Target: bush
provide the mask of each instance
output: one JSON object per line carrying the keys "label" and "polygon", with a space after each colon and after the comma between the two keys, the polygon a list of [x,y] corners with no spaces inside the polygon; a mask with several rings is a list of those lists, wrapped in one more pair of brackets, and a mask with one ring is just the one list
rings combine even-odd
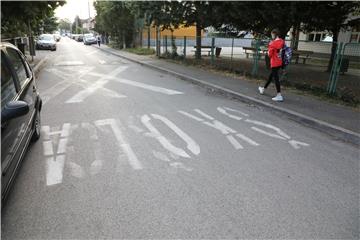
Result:
{"label": "bush", "polygon": [[151,55],[155,54],[155,50],[151,48],[126,48],[128,49],[124,49],[124,50],[135,54],[142,55]]}

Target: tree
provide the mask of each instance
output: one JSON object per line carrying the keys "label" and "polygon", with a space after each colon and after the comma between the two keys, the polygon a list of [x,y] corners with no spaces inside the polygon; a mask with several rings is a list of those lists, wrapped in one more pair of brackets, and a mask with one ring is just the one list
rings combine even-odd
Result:
{"label": "tree", "polygon": [[348,21],[349,16],[352,14],[359,14],[360,8],[360,2],[339,2],[335,1],[333,2],[310,2],[310,8],[314,11],[311,17],[310,17],[304,21],[304,29],[308,31],[329,31],[332,35],[333,39],[331,51],[331,56],[328,65],[327,71],[331,71],[338,43],[338,38],[339,34],[342,29],[346,30],[350,26],[359,22],[359,19],[351,21]]}
{"label": "tree", "polygon": [[37,32],[42,25],[45,20],[54,16],[54,11],[56,8],[65,4],[65,1],[36,1],[32,2],[26,1],[1,1],[1,30],[3,38],[10,37],[21,36],[25,34],[29,34],[29,26],[33,31]]}
{"label": "tree", "polygon": [[134,28],[134,16],[131,10],[131,6],[132,6],[130,2],[119,2],[99,1],[94,2],[94,6],[97,12],[95,28],[96,31],[103,33],[110,33],[115,41],[123,48],[128,46],[132,43]]}
{"label": "tree", "polygon": [[59,29],[67,31],[71,31],[71,23],[69,19],[60,19],[58,25]]}

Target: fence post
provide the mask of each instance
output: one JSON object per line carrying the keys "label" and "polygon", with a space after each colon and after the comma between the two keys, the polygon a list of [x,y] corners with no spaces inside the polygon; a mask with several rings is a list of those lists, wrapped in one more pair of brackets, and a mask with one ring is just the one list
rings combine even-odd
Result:
{"label": "fence post", "polygon": [[230,68],[232,72],[233,70],[233,56],[234,42],[234,38],[232,38],[231,54],[231,62],[230,60],[231,67]]}
{"label": "fence post", "polygon": [[260,40],[256,40],[255,47],[255,54],[253,56],[253,66],[251,75],[254,77],[255,76],[258,74],[258,64],[259,54]]}
{"label": "fence post", "polygon": [[186,58],[186,36],[184,36],[184,47],[183,51],[184,53],[183,52],[184,56],[184,61]]}
{"label": "fence post", "polygon": [[214,62],[214,51],[215,43],[215,39],[213,36],[211,44],[211,63],[213,66]]}
{"label": "fence post", "polygon": [[331,70],[328,84],[327,91],[330,94],[335,94],[336,90],[337,82],[342,60],[343,53],[346,45],[344,46],[343,47],[343,43],[339,43],[337,47],[335,56],[334,57],[333,65]]}

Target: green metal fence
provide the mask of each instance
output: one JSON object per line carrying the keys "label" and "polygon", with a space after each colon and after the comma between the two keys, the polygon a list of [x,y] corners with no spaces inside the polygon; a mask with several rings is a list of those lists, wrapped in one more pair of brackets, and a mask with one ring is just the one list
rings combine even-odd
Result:
{"label": "green metal fence", "polygon": [[[284,85],[288,85],[305,90],[309,90],[321,91],[325,93],[342,95],[344,90],[348,93],[350,89],[355,98],[360,101],[360,89],[359,85],[360,73],[360,43],[338,43],[335,55],[331,66],[330,64],[332,44],[331,42],[321,42],[299,41],[292,44],[297,46],[293,53],[292,61],[281,73],[281,79]],[[184,61],[195,64],[207,65],[211,67],[246,75],[258,79],[266,79],[270,71],[268,62],[266,57],[269,40],[264,39],[225,38],[203,37],[201,39],[202,47],[200,51],[201,55],[201,59],[196,59],[196,38],[188,36],[173,37],[160,35],[158,43],[158,53],[159,57],[176,59],[180,61]],[[156,41],[150,41],[153,45],[149,46],[156,48]],[[291,46],[290,40],[286,40],[286,45]]]}

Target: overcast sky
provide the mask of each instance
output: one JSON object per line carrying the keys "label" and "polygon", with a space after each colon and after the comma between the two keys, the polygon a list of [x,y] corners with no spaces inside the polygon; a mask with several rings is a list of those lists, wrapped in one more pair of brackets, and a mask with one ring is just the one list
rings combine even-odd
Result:
{"label": "overcast sky", "polygon": [[74,21],[75,16],[78,15],[81,19],[85,19],[89,17],[88,4],[90,5],[90,16],[93,17],[96,15],[93,5],[94,0],[66,0],[66,5],[65,3],[62,7],[58,7],[55,11],[55,16],[60,19],[63,19],[68,18],[71,22]]}

